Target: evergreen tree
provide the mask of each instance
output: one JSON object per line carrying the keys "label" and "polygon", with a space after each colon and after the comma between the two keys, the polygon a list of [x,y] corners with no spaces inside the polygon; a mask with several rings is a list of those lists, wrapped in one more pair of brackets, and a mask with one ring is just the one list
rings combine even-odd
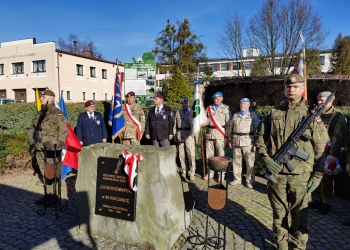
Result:
{"label": "evergreen tree", "polygon": [[321,74],[321,66],[320,55],[318,50],[314,48],[310,48],[312,49],[306,49],[305,54],[306,52],[306,70],[307,74]]}
{"label": "evergreen tree", "polygon": [[270,73],[267,61],[266,61],[265,57],[261,56],[258,56],[254,61],[253,65],[251,69],[251,73],[250,76],[253,77],[269,76],[270,74]]}
{"label": "evergreen tree", "polygon": [[164,96],[167,102],[176,103],[180,103],[180,102],[183,97],[187,97],[192,100],[192,93],[188,85],[179,68],[176,68],[174,73],[173,73],[172,77],[169,82],[167,91]]}
{"label": "evergreen tree", "polygon": [[210,82],[214,80],[215,80],[216,77],[212,74],[214,74],[214,70],[207,64],[205,65],[204,76],[202,78],[203,81],[206,82]]}
{"label": "evergreen tree", "polygon": [[348,36],[343,37],[340,33],[334,43],[333,49],[332,50],[332,54],[330,59],[331,63],[331,72],[334,74],[350,74],[350,37]]}

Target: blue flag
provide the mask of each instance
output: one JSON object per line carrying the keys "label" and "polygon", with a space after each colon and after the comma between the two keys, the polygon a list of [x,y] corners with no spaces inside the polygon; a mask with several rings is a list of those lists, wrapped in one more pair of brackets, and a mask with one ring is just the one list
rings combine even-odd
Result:
{"label": "blue flag", "polygon": [[116,75],[114,86],[113,95],[111,103],[111,107],[110,111],[108,124],[113,127],[112,128],[112,140],[113,140],[118,137],[120,133],[124,130],[124,116],[122,112],[122,104],[120,87],[119,78],[119,72],[117,72]]}
{"label": "blue flag", "polygon": [[65,104],[63,96],[63,92],[62,90],[60,98],[59,105],[60,110],[64,113],[65,116],[67,121],[68,121],[68,115]]}

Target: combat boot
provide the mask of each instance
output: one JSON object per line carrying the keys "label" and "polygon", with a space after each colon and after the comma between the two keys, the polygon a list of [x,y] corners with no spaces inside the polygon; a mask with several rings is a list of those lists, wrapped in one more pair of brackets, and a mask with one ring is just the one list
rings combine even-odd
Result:
{"label": "combat boot", "polygon": [[324,203],[323,203],[321,208],[320,209],[320,213],[323,215],[325,215],[329,213],[330,209],[330,204]]}
{"label": "combat boot", "polygon": [[321,208],[323,203],[322,202],[322,201],[315,200],[315,201],[309,203],[309,209],[319,209]]}

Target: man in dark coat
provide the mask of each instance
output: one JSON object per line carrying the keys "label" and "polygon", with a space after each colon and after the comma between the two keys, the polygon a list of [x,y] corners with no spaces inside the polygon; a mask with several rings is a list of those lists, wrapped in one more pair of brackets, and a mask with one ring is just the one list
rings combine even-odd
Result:
{"label": "man in dark coat", "polygon": [[149,111],[145,127],[145,137],[152,140],[152,145],[154,146],[161,147],[170,146],[170,141],[173,137],[173,119],[170,107],[163,104],[164,97],[159,93],[154,96],[154,102],[155,106],[149,109]]}
{"label": "man in dark coat", "polygon": [[79,114],[76,129],[76,134],[80,142],[83,146],[87,146],[92,144],[106,142],[107,140],[107,132],[103,117],[101,113],[95,111],[94,101],[90,100],[85,103],[86,112]]}

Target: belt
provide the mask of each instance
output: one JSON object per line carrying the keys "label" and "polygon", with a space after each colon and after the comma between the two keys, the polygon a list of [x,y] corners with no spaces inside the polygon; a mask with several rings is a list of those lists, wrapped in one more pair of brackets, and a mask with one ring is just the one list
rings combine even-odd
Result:
{"label": "belt", "polygon": [[241,136],[250,135],[254,135],[254,132],[249,132],[251,133],[232,133],[235,135]]}
{"label": "belt", "polygon": [[[208,128],[215,129],[217,128],[214,126],[208,126]],[[227,126],[222,126],[224,128]]]}
{"label": "belt", "polygon": [[177,130],[191,130],[191,128],[177,128]]}

